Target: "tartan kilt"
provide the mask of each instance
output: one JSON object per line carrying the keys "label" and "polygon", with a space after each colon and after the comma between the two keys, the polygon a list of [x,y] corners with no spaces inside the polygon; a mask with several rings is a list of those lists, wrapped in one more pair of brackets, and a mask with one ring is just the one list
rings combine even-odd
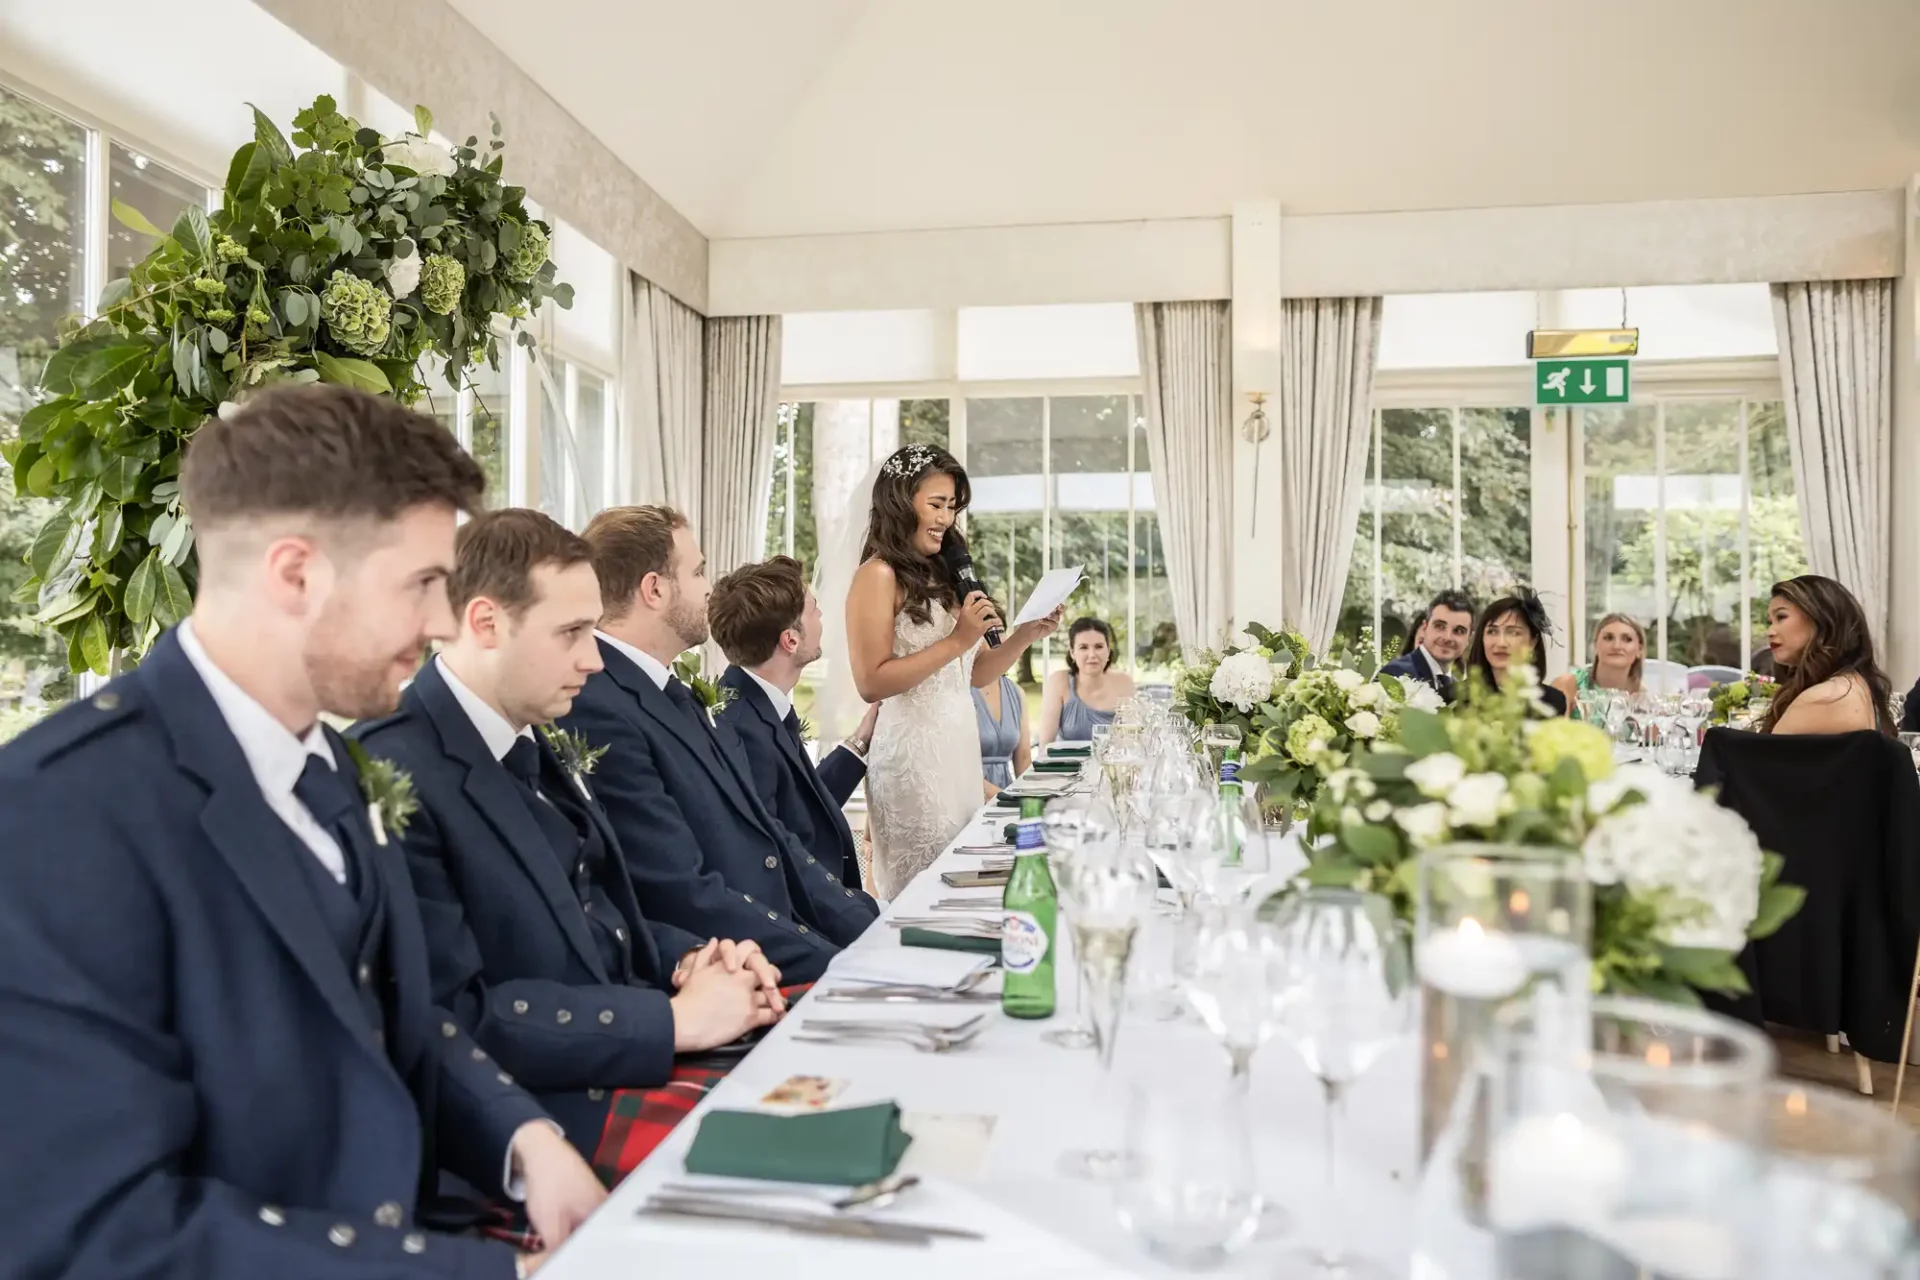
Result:
{"label": "tartan kilt", "polygon": [[[607,1117],[590,1163],[595,1174],[612,1190],[647,1157],[729,1072],[739,1059],[705,1059],[695,1056],[675,1064],[669,1081],[659,1087],[616,1089],[610,1095]],[[542,1247],[519,1204],[492,1204],[481,1233],[527,1252]],[[780,989],[790,1004],[809,990],[812,984],[798,984]]]}

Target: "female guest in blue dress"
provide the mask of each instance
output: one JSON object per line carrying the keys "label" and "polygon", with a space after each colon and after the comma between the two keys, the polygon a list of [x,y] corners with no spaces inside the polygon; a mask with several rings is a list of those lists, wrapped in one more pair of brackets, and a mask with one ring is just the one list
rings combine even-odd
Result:
{"label": "female guest in blue dress", "polygon": [[1067,670],[1050,674],[1045,684],[1039,741],[1042,746],[1055,742],[1090,742],[1094,725],[1111,723],[1119,704],[1135,694],[1131,676],[1111,670],[1114,653],[1113,633],[1105,621],[1093,617],[1080,617],[1069,628]]}
{"label": "female guest in blue dress", "polygon": [[1008,786],[1031,766],[1031,752],[1024,724],[1024,699],[1021,689],[1010,676],[1002,675],[996,684],[972,690],[979,730],[986,789],[989,795]]}

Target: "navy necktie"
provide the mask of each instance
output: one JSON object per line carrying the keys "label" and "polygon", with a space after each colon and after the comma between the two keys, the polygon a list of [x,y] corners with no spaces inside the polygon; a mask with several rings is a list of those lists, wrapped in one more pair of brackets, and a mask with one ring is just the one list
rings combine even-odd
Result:
{"label": "navy necktie", "polygon": [[805,744],[800,730],[799,719],[796,710],[790,709],[783,721],[784,726],[796,745],[804,749]]}
{"label": "navy necktie", "polygon": [[709,727],[705,711],[700,706],[689,688],[676,677],[670,677],[665,686],[665,691],[671,700],[693,721],[701,728]]}
{"label": "navy necktie", "polygon": [[535,743],[528,737],[517,737],[502,762],[506,769],[529,787],[537,791],[540,768],[539,752]]}
{"label": "navy necktie", "polygon": [[340,847],[348,874],[348,887],[356,892],[359,829],[358,812],[364,804],[358,786],[318,756],[309,754],[294,788],[295,795],[308,810],[320,827],[328,833]]}

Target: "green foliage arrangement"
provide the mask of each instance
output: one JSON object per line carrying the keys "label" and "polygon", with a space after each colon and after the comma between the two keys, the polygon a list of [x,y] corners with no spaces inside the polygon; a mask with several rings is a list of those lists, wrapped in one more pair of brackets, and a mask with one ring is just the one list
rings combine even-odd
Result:
{"label": "green foliage arrangement", "polygon": [[335,382],[415,403],[427,391],[420,374],[425,357],[444,360],[449,388],[464,386],[481,360],[499,368],[498,319],[526,319],[547,299],[570,307],[573,290],[555,282],[548,226],[528,213],[523,189],[505,183],[499,121],[484,149],[476,137],[450,150],[429,141],[432,116],[416,107],[416,133],[390,140],[344,116],[325,95],[295,117],[291,141],[256,109],[254,139],[232,156],[220,211],[186,210],[168,233],[116,201],[115,217],[159,241],[128,277],[108,284],[92,323],[68,323],[40,378],[41,401],[21,418],[18,436],[3,447],[23,492],[59,502],[30,543],[29,576],[16,597],[36,605],[35,622],[63,636],[71,669],[104,673],[116,648],[138,653],[189,611],[196,574],[192,527],[181,507],[178,474],[184,449],[199,425],[252,391],[278,383]]}

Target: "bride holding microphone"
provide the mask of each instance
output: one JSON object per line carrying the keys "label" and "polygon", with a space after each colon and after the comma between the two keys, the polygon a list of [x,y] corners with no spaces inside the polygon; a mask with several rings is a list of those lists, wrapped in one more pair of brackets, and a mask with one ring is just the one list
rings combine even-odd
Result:
{"label": "bride holding microphone", "polygon": [[[982,765],[971,687],[991,685],[1013,666],[1022,652],[1057,629],[1061,613],[1012,629],[997,645],[988,642],[1003,626],[996,606],[972,579],[964,535],[954,526],[972,498],[967,473],[949,453],[926,445],[908,445],[887,457],[874,478],[860,561],[846,596],[848,667],[860,699],[882,704],[868,753],[867,792],[874,844],[872,868],[879,897],[890,899],[937,857],[980,808]],[[964,590],[958,584],[962,565],[969,580]]]}

